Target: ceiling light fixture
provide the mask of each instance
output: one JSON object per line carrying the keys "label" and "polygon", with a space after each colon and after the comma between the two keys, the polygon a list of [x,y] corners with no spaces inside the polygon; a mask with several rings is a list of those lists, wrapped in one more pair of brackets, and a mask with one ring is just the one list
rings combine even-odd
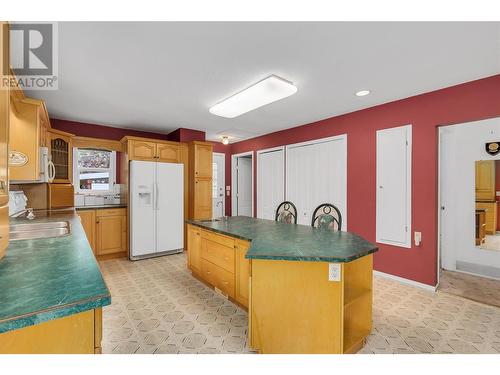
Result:
{"label": "ceiling light fixture", "polygon": [[222,138],[222,142],[224,145],[228,145],[229,144],[229,140],[227,136],[223,136]]}
{"label": "ceiling light fixture", "polygon": [[359,97],[365,96],[369,94],[370,94],[371,91],[369,90],[362,90],[355,93],[355,95]]}
{"label": "ceiling light fixture", "polygon": [[240,92],[235,94],[211,107],[208,111],[212,114],[227,118],[233,118],[260,107],[287,97],[297,92],[297,87],[290,82],[275,75],[272,75],[252,85],[246,89]]}

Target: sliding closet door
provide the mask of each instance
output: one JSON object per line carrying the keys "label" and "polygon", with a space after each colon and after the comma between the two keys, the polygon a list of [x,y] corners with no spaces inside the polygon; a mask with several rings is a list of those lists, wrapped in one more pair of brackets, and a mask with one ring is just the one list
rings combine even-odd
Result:
{"label": "sliding closet door", "polygon": [[257,158],[257,217],[264,219],[274,220],[277,207],[284,199],[284,148],[265,150],[258,153]]}
{"label": "sliding closet door", "polygon": [[298,212],[298,224],[310,225],[314,209],[321,203],[331,203],[337,206],[342,215],[344,231],[347,227],[347,134],[336,137],[305,143],[287,146],[286,171],[286,197],[296,205]]}

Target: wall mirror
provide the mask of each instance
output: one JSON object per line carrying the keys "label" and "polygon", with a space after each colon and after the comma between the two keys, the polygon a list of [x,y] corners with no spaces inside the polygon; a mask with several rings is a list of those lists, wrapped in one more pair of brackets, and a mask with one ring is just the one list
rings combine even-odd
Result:
{"label": "wall mirror", "polygon": [[481,160],[475,162],[475,245],[483,249],[500,251],[500,223],[498,206],[500,199],[500,160]]}

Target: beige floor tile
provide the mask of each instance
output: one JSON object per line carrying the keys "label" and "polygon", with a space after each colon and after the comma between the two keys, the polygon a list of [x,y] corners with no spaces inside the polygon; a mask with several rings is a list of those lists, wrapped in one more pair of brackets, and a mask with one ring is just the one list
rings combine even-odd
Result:
{"label": "beige floor tile", "polygon": [[[196,353],[253,353],[248,346],[247,331],[248,322],[247,313],[224,298],[191,276],[186,267],[186,258],[184,254],[180,254],[132,262],[124,259],[109,260],[101,262],[103,274],[112,294],[112,304],[103,309],[103,353],[153,353],[157,354]],[[434,293],[379,277],[374,278],[373,330],[360,354],[382,353],[386,354],[435,353],[500,353],[500,308],[479,303],[441,291]],[[463,288],[469,282],[456,277],[450,281]]]}

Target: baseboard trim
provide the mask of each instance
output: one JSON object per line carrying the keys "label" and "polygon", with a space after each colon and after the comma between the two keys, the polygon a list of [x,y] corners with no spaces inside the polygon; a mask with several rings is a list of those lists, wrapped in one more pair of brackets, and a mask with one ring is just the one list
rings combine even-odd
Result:
{"label": "baseboard trim", "polygon": [[390,274],[375,270],[372,271],[374,275],[386,278],[397,281],[404,284],[421,288],[426,290],[429,291],[435,292],[436,290],[436,286],[433,286],[415,281]]}

